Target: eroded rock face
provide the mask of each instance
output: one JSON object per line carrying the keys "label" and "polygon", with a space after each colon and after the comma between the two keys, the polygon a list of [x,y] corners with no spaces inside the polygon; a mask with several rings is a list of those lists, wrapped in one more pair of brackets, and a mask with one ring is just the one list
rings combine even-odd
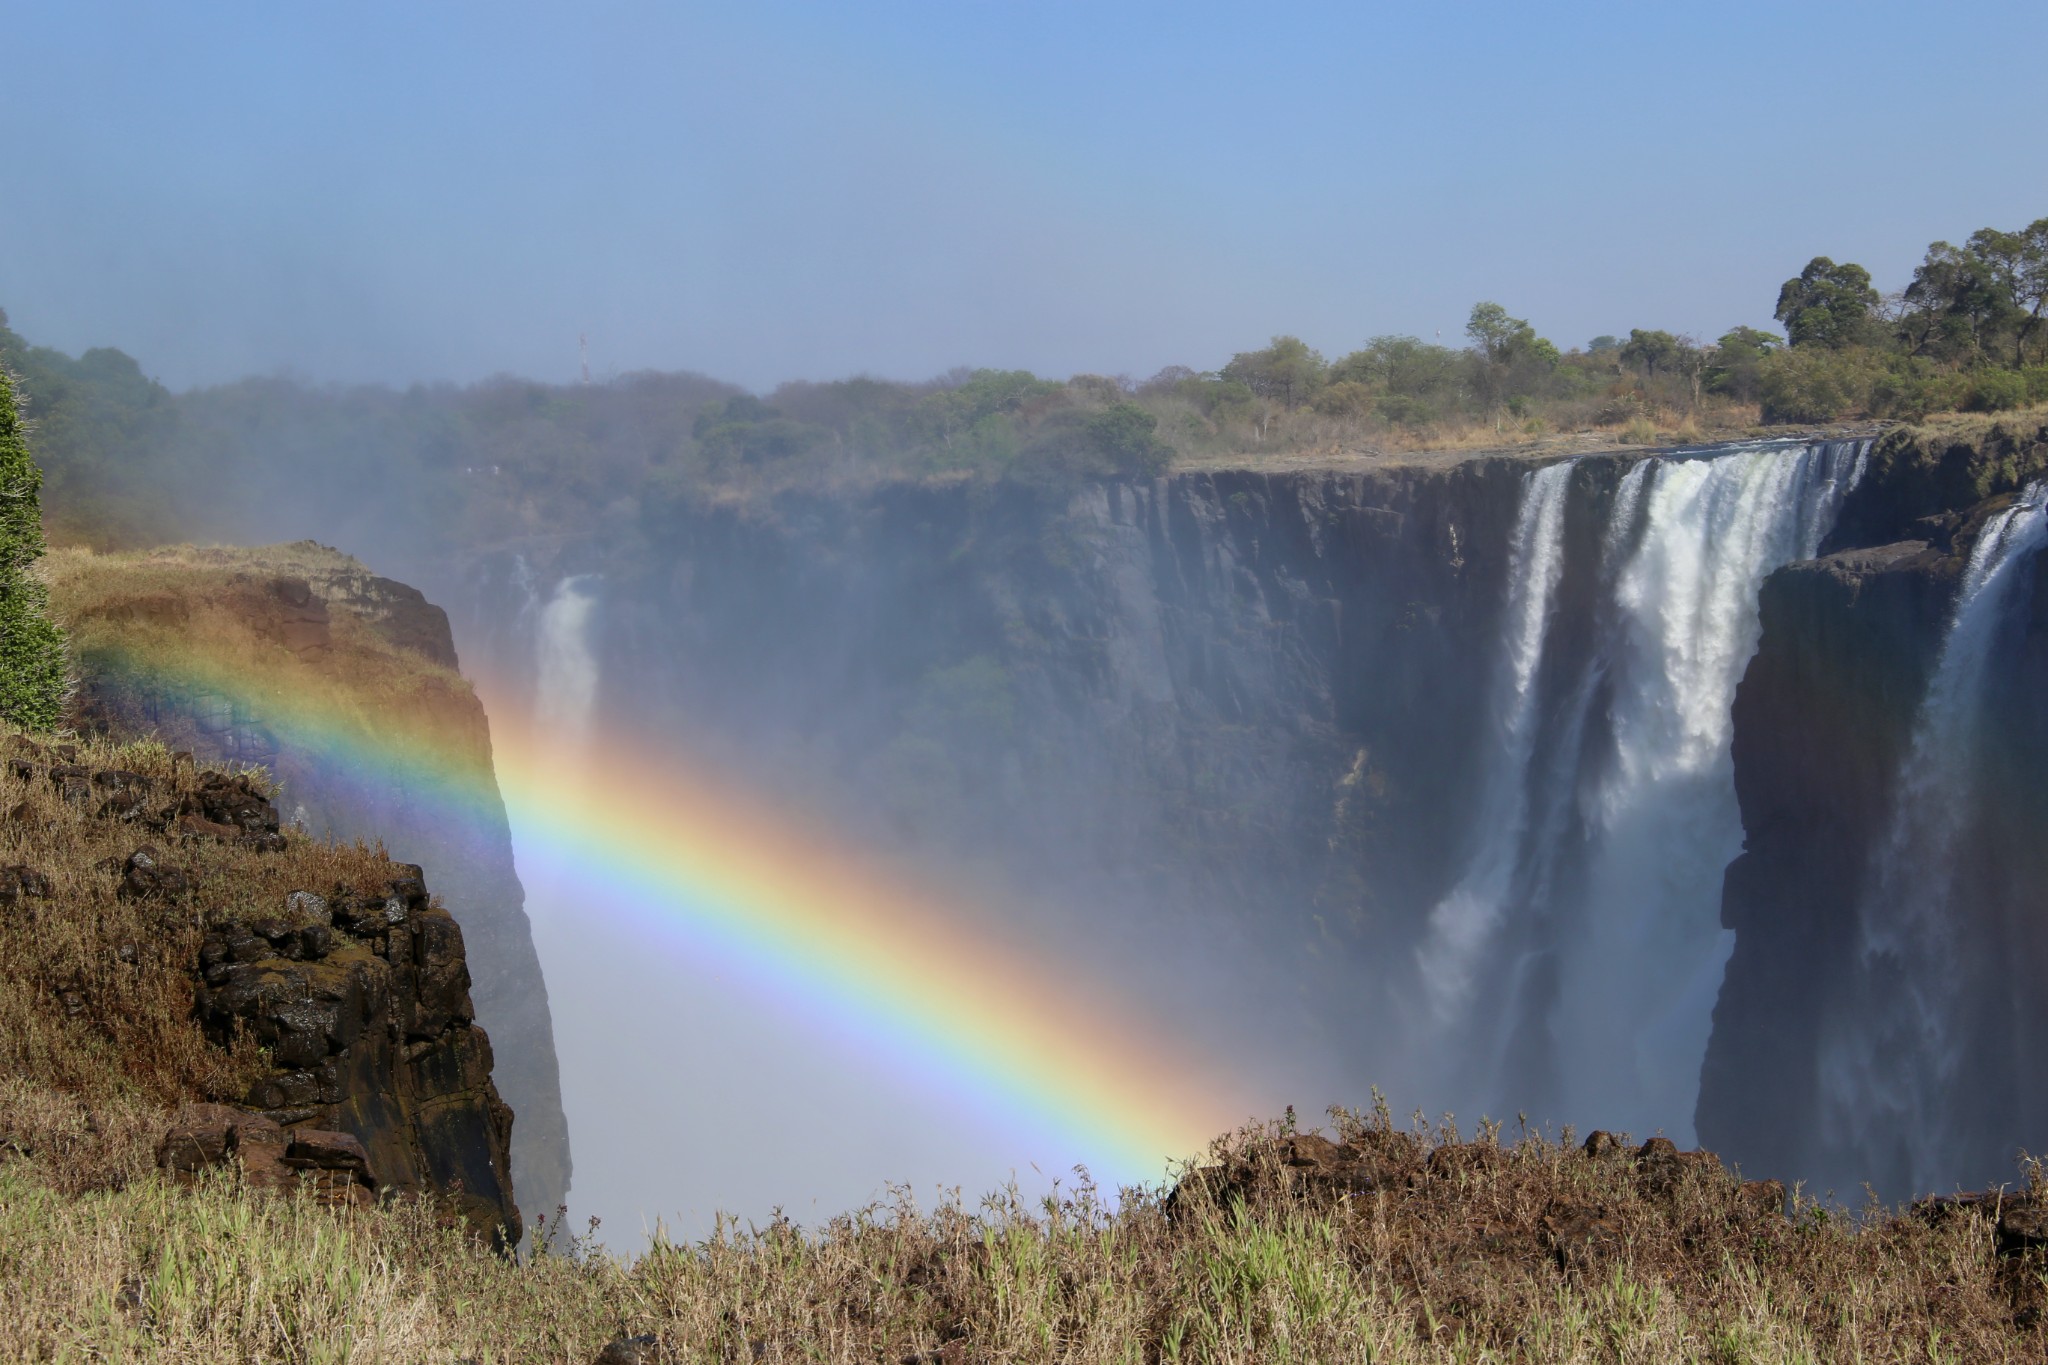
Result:
{"label": "eroded rock face", "polygon": [[[450,779],[442,791],[395,776],[396,768],[348,768],[347,757],[301,741],[291,728],[289,707],[274,714],[248,693],[231,696],[200,684],[124,674],[111,661],[81,657],[80,724],[122,735],[155,734],[206,764],[245,763],[265,766],[285,787],[284,821],[321,838],[395,841],[430,870],[447,906],[467,931],[466,959],[475,1007],[497,1044],[496,1081],[521,1116],[513,1151],[521,1189],[529,1203],[552,1209],[564,1197],[571,1167],[546,992],[512,861],[509,831],[494,781],[488,724],[476,696],[433,668],[418,670],[411,692],[379,701],[414,732],[428,733]],[[251,572],[225,597],[209,597],[207,609],[236,616],[254,642],[288,652],[302,666],[346,684],[353,659],[345,647],[367,624],[383,648],[405,651],[445,670],[459,665],[445,613],[415,589],[371,573],[318,546],[305,544],[304,573]],[[167,846],[188,838],[275,840],[280,812],[224,778],[209,778],[162,835]],[[190,617],[194,605],[171,592],[96,605],[102,621],[174,626]],[[82,771],[51,776],[80,804],[120,806],[131,794]]]}
{"label": "eroded rock face", "polygon": [[[1873,1100],[1851,1119],[1838,1096],[1849,1085],[1830,1051],[1859,1030],[1884,1030],[1870,1003],[1906,1002],[1911,983],[1871,975],[1862,918],[1900,799],[1899,777],[1956,608],[1959,582],[1979,534],[2022,484],[2048,471],[2048,425],[1998,424],[1967,439],[1907,431],[1890,434],[1873,448],[1868,477],[1846,503],[1825,557],[1779,570],[1762,589],[1762,639],[1735,700],[1734,763],[1747,842],[1724,880],[1723,923],[1737,935],[1715,1014],[1696,1115],[1699,1134],[1750,1168],[1774,1170],[1850,1199],[1868,1181],[1887,1199],[2010,1177],[2016,1153],[2048,1142],[2048,1102],[2038,1086],[2038,1059],[2048,1047],[2048,1001],[2035,986],[2048,966],[2048,923],[2041,915],[2048,865],[2048,706],[2048,555],[2026,566],[1978,705],[1979,751],[1966,756],[1979,794],[1956,837],[1950,895],[1892,911],[1924,913],[1955,955],[1942,974],[1960,987],[1930,1021],[1953,1064],[1931,1106],[1902,1097],[1892,1106]],[[1939,1132],[1944,1171],[1906,1154],[1903,1132]],[[1900,1070],[1928,1036],[1871,1043]]]}
{"label": "eroded rock face", "polygon": [[405,1194],[434,1192],[480,1230],[505,1243],[516,1243],[522,1230],[510,1173],[511,1112],[493,1084],[491,1040],[475,1023],[462,931],[447,913],[431,903],[419,868],[394,863],[398,876],[376,889],[337,887],[327,894],[295,893],[277,918],[223,924],[206,937],[199,966],[205,982],[196,1003],[208,1035],[225,1044],[241,1033],[256,1038],[274,1065],[246,1096],[247,1108],[281,1128],[306,1160],[358,1145],[379,1189]]}

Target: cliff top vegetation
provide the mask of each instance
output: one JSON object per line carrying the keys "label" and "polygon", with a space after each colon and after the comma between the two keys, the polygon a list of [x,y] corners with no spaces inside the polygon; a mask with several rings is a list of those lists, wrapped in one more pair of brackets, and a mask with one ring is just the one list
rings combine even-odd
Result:
{"label": "cliff top vegetation", "polygon": [[1904,287],[1884,295],[1861,266],[1818,256],[1777,289],[1773,329],[1743,325],[1710,340],[1647,327],[1562,347],[1497,302],[1473,307],[1462,347],[1383,335],[1329,358],[1296,336],[1278,336],[1207,370],[1172,365],[1148,378],[1080,374],[1060,381],[1018,370],[964,369],[914,384],[871,378],[789,382],[762,396],[695,374],[632,373],[597,385],[557,385],[505,377],[470,385],[335,389],[264,378],[172,395],[122,352],[100,347],[75,358],[27,342],[0,323],[0,362],[19,375],[49,481],[50,524],[59,540],[120,547],[189,538],[246,539],[289,523],[353,545],[473,545],[661,520],[677,502],[741,499],[902,479],[1004,479],[1058,489],[1095,477],[1146,477],[1177,464],[1240,464],[1531,444],[1634,445],[1748,435],[1773,424],[1915,419],[1946,410],[2008,411],[2048,402],[2048,218],[2018,230],[1980,229],[1959,246],[1937,241]]}
{"label": "cliff top vegetation", "polygon": [[[42,565],[55,614],[68,631],[82,685],[78,721],[104,727],[112,718],[96,713],[112,681],[197,693],[212,689],[239,703],[268,699],[297,717],[314,719],[331,735],[394,750],[411,741],[433,744],[442,759],[466,737],[472,758],[488,769],[488,739],[472,730],[471,709],[448,704],[473,692],[450,658],[435,658],[414,643],[435,638],[365,589],[375,584],[415,600],[418,594],[378,578],[354,558],[310,541],[252,548],[177,546],[134,552],[99,552],[79,545],[52,550]],[[415,612],[439,614],[422,600],[405,601]],[[128,717],[127,728],[148,729],[146,718]]]}
{"label": "cliff top vegetation", "polygon": [[[59,1091],[93,1103],[125,1099],[159,1105],[194,1099],[238,1098],[261,1061],[253,1039],[226,1049],[208,1043],[195,1017],[192,972],[208,925],[259,906],[283,920],[290,892],[349,884],[379,887],[395,873],[382,850],[320,842],[286,831],[267,838],[180,834],[180,817],[229,798],[201,796],[204,788],[262,800],[274,791],[267,774],[202,768],[153,738],[123,744],[85,735],[51,743],[15,733],[0,742],[0,926],[0,1073],[17,1084]],[[144,845],[154,849],[150,867],[177,865],[176,877],[131,876],[131,858]]]}
{"label": "cliff top vegetation", "polygon": [[1913,1213],[1845,1214],[1766,1183],[1741,1184],[1712,1160],[1653,1143],[1477,1139],[1336,1113],[1336,1142],[1271,1124],[1218,1140],[1205,1171],[1172,1196],[1130,1190],[1112,1204],[1083,1181],[1036,1203],[1005,1190],[978,1202],[918,1208],[908,1195],[807,1230],[779,1220],[685,1244],[659,1236],[641,1257],[621,1262],[559,1236],[524,1264],[505,1260],[439,1224],[421,1203],[327,1212],[304,1196],[264,1197],[238,1186],[230,1170],[190,1191],[166,1185],[149,1156],[156,1116],[133,1100],[96,1101],[0,1082],[0,1268],[14,1287],[0,1352],[23,1359],[69,1350],[170,1359],[651,1362],[805,1361],[862,1362],[1388,1361],[2013,1361],[2038,1358],[2043,1350],[2040,1192],[2028,1185],[1982,1203],[1936,1203]]}

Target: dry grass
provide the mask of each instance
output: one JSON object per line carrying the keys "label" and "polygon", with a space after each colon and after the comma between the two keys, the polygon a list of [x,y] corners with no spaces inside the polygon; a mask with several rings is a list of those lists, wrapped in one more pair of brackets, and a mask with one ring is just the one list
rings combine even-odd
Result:
{"label": "dry grass", "polygon": [[[631,1264],[562,1244],[522,1265],[496,1258],[412,1206],[333,1214],[301,1202],[251,1198],[224,1181],[186,1192],[163,1185],[147,1168],[146,1123],[118,1105],[95,1112],[19,1085],[0,1086],[0,1124],[26,1153],[0,1163],[0,1282],[12,1286],[0,1338],[4,1358],[297,1361],[590,1361],[616,1335],[655,1334],[670,1361],[1171,1362],[1335,1361],[1904,1362],[2040,1360],[2041,1260],[1998,1256],[1990,1223],[1972,1211],[1934,1223],[1875,1215],[1859,1224],[1804,1203],[1787,1219],[1714,1167],[1690,1165],[1669,1185],[1651,1164],[1531,1139],[1511,1146],[1397,1132],[1377,1120],[1342,1122],[1373,1173],[1351,1194],[1320,1192],[1285,1160],[1290,1144],[1275,1130],[1243,1132],[1217,1150],[1240,1176],[1226,1200],[1195,1192],[1175,1206],[1136,1192],[1111,1209],[1087,1186],[1035,1204],[1011,1194],[922,1212],[906,1201],[848,1214],[819,1229],[730,1227],[694,1246],[661,1240]],[[66,1173],[82,1166],[120,1177],[85,1183]]]}
{"label": "dry grass", "polygon": [[54,613],[70,635],[74,653],[90,666],[99,657],[119,655],[125,669],[156,669],[171,677],[188,677],[201,662],[208,672],[242,679],[247,690],[297,694],[312,688],[304,703],[326,715],[352,717],[371,727],[389,723],[388,702],[437,692],[468,697],[472,687],[460,674],[386,640],[375,624],[340,606],[330,612],[331,649],[316,662],[302,661],[261,627],[280,610],[269,584],[282,577],[319,581],[334,575],[368,575],[368,570],[346,555],[305,542],[252,549],[180,546],[140,552],[100,553],[81,546],[52,550],[42,562]]}
{"label": "dry grass", "polygon": [[1105,1202],[1086,1184],[1041,1203],[1004,1192],[973,1206],[867,1208],[815,1229],[731,1227],[693,1246],[662,1240],[629,1264],[564,1242],[523,1264],[497,1258],[416,1205],[337,1213],[216,1183],[185,1191],[158,1179],[151,1152],[174,1100],[235,1090],[250,1059],[209,1047],[191,1019],[191,968],[208,915],[281,910],[286,892],[387,875],[380,853],[289,838],[278,852],[206,840],[171,853],[195,875],[189,904],[118,899],[112,870],[195,778],[160,745],[79,744],[78,767],[136,772],[154,780],[149,800],[127,819],[68,802],[43,771],[0,771],[0,805],[25,811],[0,825],[0,857],[46,874],[52,894],[0,908],[0,1284],[0,1359],[228,1361],[590,1361],[614,1336],[656,1333],[666,1360],[871,1362],[1632,1361],[1992,1361],[2042,1358],[2042,1255],[2000,1256],[1990,1222],[1968,1210],[1935,1223],[1874,1212],[1859,1221],[1804,1203],[1789,1219],[1714,1164],[1590,1156],[1564,1143],[1397,1130],[1383,1114],[1335,1117],[1350,1164],[1317,1166],[1331,1151],[1274,1129],[1243,1132],[1216,1147],[1214,1170],[1173,1205],[1146,1191]]}
{"label": "dry grass", "polygon": [[[253,1057],[235,1057],[207,1044],[192,1017],[195,967],[205,926],[212,920],[261,914],[283,919],[285,898],[293,890],[329,891],[335,884],[380,885],[393,874],[383,851],[286,836],[283,851],[268,852],[209,838],[183,843],[164,834],[176,806],[199,782],[194,765],[153,740],[123,745],[83,737],[51,749],[15,735],[0,743],[0,866],[26,868],[47,882],[47,895],[23,894],[0,906],[0,1072],[89,1097],[129,1094],[164,1103],[197,1096],[238,1097],[248,1084]],[[123,899],[117,894],[126,858],[148,843],[191,876],[190,894],[173,900]],[[70,800],[51,770],[136,773],[150,785],[140,804],[124,814],[100,814],[110,790],[87,779],[75,784]]]}

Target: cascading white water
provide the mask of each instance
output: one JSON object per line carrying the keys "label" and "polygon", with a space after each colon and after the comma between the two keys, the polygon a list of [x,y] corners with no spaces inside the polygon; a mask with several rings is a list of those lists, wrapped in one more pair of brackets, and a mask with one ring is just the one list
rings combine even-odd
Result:
{"label": "cascading white water", "polygon": [[1745,447],[1711,457],[1643,460],[1621,478],[1587,580],[1596,585],[1578,638],[1594,641],[1585,659],[1547,662],[1568,553],[1562,532],[1571,468],[1560,464],[1529,475],[1514,535],[1492,712],[1494,735],[1470,857],[1454,889],[1433,908],[1416,964],[1435,1030],[1417,1062],[1437,1096],[1498,1111],[1531,1106],[1641,1133],[1663,1131],[1688,1141],[1714,1002],[1733,939],[1720,925],[1721,875],[1742,844],[1731,757],[1733,692],[1759,641],[1758,595],[1764,577],[1787,562],[1813,556],[1863,469],[1867,443]]}
{"label": "cascading white water", "polygon": [[1758,594],[1765,576],[1789,562],[1813,556],[1861,468],[1862,446],[1745,449],[1710,459],[1659,461],[1645,479],[1640,537],[1613,586],[1611,761],[1584,792],[1583,817],[1589,847],[1583,889],[1561,914],[1557,940],[1558,984],[1551,1024],[1565,1111],[1639,1133],[1661,1129],[1688,1143],[1714,1003],[1734,937],[1719,923],[1722,874],[1743,845],[1731,751],[1734,691],[1759,641]]}
{"label": "cascading white water", "polygon": [[1529,819],[1527,772],[1535,744],[1537,681],[1563,566],[1564,508],[1575,461],[1565,461],[1529,473],[1510,548],[1509,593],[1501,637],[1502,654],[1490,704],[1495,756],[1487,769],[1478,823],[1479,843],[1457,885],[1432,909],[1417,960],[1425,995],[1438,1026],[1449,1024],[1466,1010],[1475,984],[1475,976],[1505,914]]}
{"label": "cascading white water", "polygon": [[535,638],[536,713],[552,737],[571,742],[586,733],[593,717],[600,670],[588,638],[595,599],[586,589],[583,575],[563,579],[537,614]]}
{"label": "cascading white water", "polygon": [[2048,542],[2048,483],[2034,483],[1981,530],[1958,588],[1953,615],[1899,772],[1887,836],[1876,851],[1868,883],[1859,899],[1856,1000],[1824,1042],[1821,1061],[1823,1142],[1896,1188],[1931,1189],[1953,1163],[1955,1145],[1947,1117],[1965,1038],[1958,1022],[1971,988],[1970,969],[1957,941],[1956,886],[1960,846],[1977,805],[1977,778],[1987,737],[1982,714],[1989,665],[2012,611],[2023,568]]}

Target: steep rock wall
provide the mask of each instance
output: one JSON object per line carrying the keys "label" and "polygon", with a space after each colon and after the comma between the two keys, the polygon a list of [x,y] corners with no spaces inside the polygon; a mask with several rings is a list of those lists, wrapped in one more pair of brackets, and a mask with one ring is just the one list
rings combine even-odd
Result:
{"label": "steep rock wall", "polygon": [[[1888,434],[1873,450],[1867,479],[1846,504],[1825,557],[1782,570],[1764,585],[1762,642],[1737,695],[1735,765],[1747,846],[1726,877],[1723,921],[1737,933],[1703,1075],[1697,1118],[1701,1138],[1747,1166],[1814,1180],[1851,1196],[1867,1180],[1892,1199],[1920,1185],[2011,1179],[2015,1153],[2048,1140],[2048,1110],[2033,1079],[2048,1027],[2037,984],[2048,961],[2048,866],[2040,839],[2048,801],[2048,556],[2025,565],[2015,618],[2005,625],[1976,724],[1982,747],[1961,760],[1982,770],[1957,848],[1954,890],[1939,906],[1936,930],[1957,955],[1948,975],[1968,1002],[1902,1036],[1869,1042],[1881,1069],[1908,1070],[1919,1035],[1938,1036],[1952,1070],[1933,1112],[1842,1109],[1845,1078],[1830,1071],[1831,1049],[1857,1030],[1877,1029],[1868,991],[1905,1009],[1926,1011],[1909,976],[1885,979],[1868,926],[1885,895],[1875,870],[1899,816],[1899,779],[1970,556],[1988,522],[2048,466],[2048,426],[1986,422]],[[1940,1129],[1947,1166],[1927,1171],[1906,1155],[1908,1129]]]}
{"label": "steep rock wall", "polygon": [[[1146,483],[1096,485],[1070,497],[962,485],[884,488],[856,498],[786,498],[767,510],[687,508],[606,543],[536,543],[477,561],[459,621],[465,655],[508,689],[493,707],[539,702],[541,617],[568,579],[596,600],[589,629],[599,669],[597,717],[618,717],[831,814],[890,848],[997,869],[1041,904],[1072,907],[1073,930],[1111,960],[1142,964],[1173,938],[1207,939],[1245,975],[1270,970],[1294,1025],[1359,1058],[1357,1084],[1370,1084],[1404,1004],[1375,983],[1407,974],[1425,909],[1455,875],[1467,839],[1512,528],[1530,461],[1481,457],[1426,467],[1188,474]],[[1582,459],[1565,535],[1581,547],[1562,592],[1575,606],[1560,638],[1583,641],[1606,507],[1629,457]],[[1215,979],[1188,980],[1188,992],[1214,991]]]}
{"label": "steep rock wall", "polygon": [[[305,543],[267,550],[170,552],[130,564],[120,557],[67,556],[58,560],[57,601],[79,634],[79,721],[87,727],[123,734],[156,734],[207,762],[259,763],[279,779],[286,822],[319,837],[378,843],[426,868],[464,930],[478,1016],[496,1045],[495,1081],[518,1118],[512,1139],[512,1167],[527,1207],[551,1210],[563,1199],[571,1169],[546,992],[492,769],[489,726],[480,702],[459,676],[447,615],[412,587],[379,577],[343,555]],[[378,745],[315,743],[303,727],[316,686],[359,696],[398,749],[415,739],[444,780],[425,784],[413,768],[375,756]],[[142,666],[164,639],[187,635],[211,641],[210,650],[245,666],[244,686],[173,668]]]}

